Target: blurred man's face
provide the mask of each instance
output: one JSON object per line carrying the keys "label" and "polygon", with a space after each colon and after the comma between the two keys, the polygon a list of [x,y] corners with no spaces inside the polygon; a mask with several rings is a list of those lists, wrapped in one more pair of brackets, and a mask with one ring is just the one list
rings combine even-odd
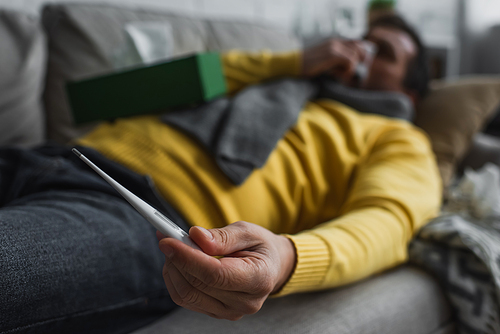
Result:
{"label": "blurred man's face", "polygon": [[397,91],[411,95],[405,88],[403,84],[407,73],[407,69],[409,64],[417,54],[417,47],[410,36],[405,32],[395,28],[383,27],[375,27],[368,32],[366,39],[376,44],[378,48],[378,52],[374,58],[368,77],[363,88],[371,90],[380,90]]}

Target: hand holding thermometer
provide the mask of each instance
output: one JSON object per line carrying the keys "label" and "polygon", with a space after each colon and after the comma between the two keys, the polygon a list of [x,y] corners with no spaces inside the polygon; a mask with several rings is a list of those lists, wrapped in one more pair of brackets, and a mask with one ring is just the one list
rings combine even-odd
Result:
{"label": "hand holding thermometer", "polygon": [[104,179],[126,199],[136,210],[158,230],[165,235],[176,239],[196,249],[201,250],[190,238],[190,236],[168,218],[155,209],[121,185],[99,168],[86,157],[73,147],[72,151],[83,161]]}

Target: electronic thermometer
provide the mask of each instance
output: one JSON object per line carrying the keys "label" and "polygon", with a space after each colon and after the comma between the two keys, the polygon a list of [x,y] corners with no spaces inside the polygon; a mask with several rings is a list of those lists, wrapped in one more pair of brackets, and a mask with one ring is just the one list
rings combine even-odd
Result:
{"label": "electronic thermometer", "polygon": [[200,250],[200,248],[194,243],[186,232],[168,218],[141,199],[128,190],[104,172],[76,149],[74,148],[71,150],[83,161],[104,179],[126,199],[137,211],[159,231],[164,235],[174,238],[196,249]]}

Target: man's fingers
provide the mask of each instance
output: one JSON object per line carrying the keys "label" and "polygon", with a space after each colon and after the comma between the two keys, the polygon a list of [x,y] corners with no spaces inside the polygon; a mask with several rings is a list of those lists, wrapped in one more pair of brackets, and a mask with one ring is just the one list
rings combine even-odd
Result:
{"label": "man's fingers", "polygon": [[160,241],[160,250],[165,253],[167,265],[173,264],[179,271],[188,273],[210,287],[223,290],[245,292],[257,295],[269,293],[266,278],[262,276],[262,270],[267,268],[264,262],[256,253],[251,257],[240,258],[234,257],[226,257],[219,260],[197,250],[193,249],[179,241],[171,238],[165,238]]}
{"label": "man's fingers", "polygon": [[364,61],[367,57],[367,52],[361,41],[337,39],[330,39],[316,46],[304,50],[303,55],[303,63],[302,74],[306,76],[314,76],[325,73],[335,76],[345,82],[349,81],[353,75],[357,64]]}
{"label": "man's fingers", "polygon": [[367,51],[365,47],[362,45],[366,42],[365,41],[357,40],[347,40],[344,42],[344,46],[349,49],[351,53],[351,57],[353,57],[357,59],[357,60],[361,62],[365,60],[367,56]]}
{"label": "man's fingers", "polygon": [[215,285],[218,275],[220,275],[221,268],[221,264],[219,260],[210,256],[183,243],[178,240],[171,238],[164,238],[159,243],[159,249],[165,254],[167,265],[173,264],[175,266],[180,270],[189,272],[192,275],[209,285]]}
{"label": "man's fingers", "polygon": [[187,308],[192,307],[196,307],[202,309],[212,309],[217,308],[222,304],[219,300],[207,295],[202,291],[191,285],[174,265],[170,265],[166,264],[166,276],[169,282],[165,279],[167,289],[172,290],[171,296],[173,301],[180,306]]}
{"label": "man's fingers", "polygon": [[[185,281],[195,289],[200,290],[205,294],[221,302],[223,308],[213,309],[210,310],[216,314],[221,314],[221,312],[225,314],[225,319],[228,316],[227,309],[233,310],[235,315],[255,314],[261,307],[270,292],[268,291],[264,293],[253,288],[259,284],[251,284],[252,288],[250,288],[248,292],[234,291],[216,288],[208,286],[195,277],[184,271],[178,271],[178,273],[182,275]],[[240,286],[242,290],[245,290],[244,286]]]}
{"label": "man's fingers", "polygon": [[317,61],[317,64],[320,64],[325,69],[321,71],[340,79],[344,82],[348,82],[353,75],[356,67],[360,60],[361,55],[357,53],[358,48],[354,41],[342,40],[332,40],[323,51],[323,61]]}
{"label": "man's fingers", "polygon": [[262,240],[259,228],[252,224],[244,222],[236,222],[225,227],[207,230],[200,227],[192,227],[190,230],[190,236],[201,249],[206,253],[213,256],[223,256],[254,247],[262,243]]}
{"label": "man's fingers", "polygon": [[166,238],[166,236],[161,233],[161,232],[157,230],[156,233],[157,240],[159,241],[164,238]]}
{"label": "man's fingers", "polygon": [[182,298],[178,291],[176,285],[172,281],[170,276],[170,272],[172,272],[172,269],[169,269],[166,263],[163,268],[163,274],[162,272],[163,277],[166,287],[169,292],[170,296],[175,303],[180,306],[188,309],[193,311],[208,315],[215,318],[220,319],[219,316],[202,308],[192,305],[186,305],[182,300]]}
{"label": "man's fingers", "polygon": [[[180,306],[194,311],[203,313],[216,318],[221,318],[231,320],[239,320],[243,315],[256,312],[258,308],[255,310],[248,307],[241,307],[241,305],[234,305],[230,308],[220,300],[226,294],[229,300],[234,299],[234,295],[230,296],[228,291],[221,291],[208,287],[202,282],[196,279],[187,279],[185,273],[181,273],[175,266],[166,264],[164,272],[164,280],[174,302]],[[211,290],[211,294],[206,292]]]}
{"label": "man's fingers", "polygon": [[[159,242],[160,249],[166,256],[166,263],[169,269],[173,265],[180,271],[188,273],[208,286],[220,289],[232,290],[232,282],[233,280],[223,267],[221,261],[215,258],[197,250],[195,250],[179,241],[171,238],[165,238]],[[234,286],[236,291],[238,287]]]}
{"label": "man's fingers", "polygon": [[364,62],[367,58],[368,56],[368,52],[366,48],[365,48],[363,44],[366,43],[363,41],[356,41],[355,43],[356,47],[356,51],[358,55],[360,62]]}
{"label": "man's fingers", "polygon": [[360,60],[359,55],[357,52],[356,48],[347,44],[339,43],[338,48],[339,61],[345,68],[349,69],[353,68]]}

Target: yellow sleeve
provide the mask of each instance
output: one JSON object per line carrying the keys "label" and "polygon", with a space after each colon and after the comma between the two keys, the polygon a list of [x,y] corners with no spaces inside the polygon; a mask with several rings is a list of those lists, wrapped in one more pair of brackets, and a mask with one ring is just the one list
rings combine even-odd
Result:
{"label": "yellow sleeve", "polygon": [[426,137],[417,130],[408,128],[390,130],[380,135],[353,175],[352,186],[339,218],[326,222],[314,228],[295,235],[288,235],[296,247],[297,255],[296,267],[290,279],[278,295],[329,288],[347,284],[392,267],[407,260],[407,245],[417,230],[438,213],[441,201],[441,183],[435,160]]}
{"label": "yellow sleeve", "polygon": [[299,76],[301,69],[301,53],[298,51],[283,53],[273,53],[269,51],[264,51],[251,53],[235,50],[221,54],[222,64],[227,86],[230,94],[234,93],[249,85],[258,83],[269,79],[290,76]]}

